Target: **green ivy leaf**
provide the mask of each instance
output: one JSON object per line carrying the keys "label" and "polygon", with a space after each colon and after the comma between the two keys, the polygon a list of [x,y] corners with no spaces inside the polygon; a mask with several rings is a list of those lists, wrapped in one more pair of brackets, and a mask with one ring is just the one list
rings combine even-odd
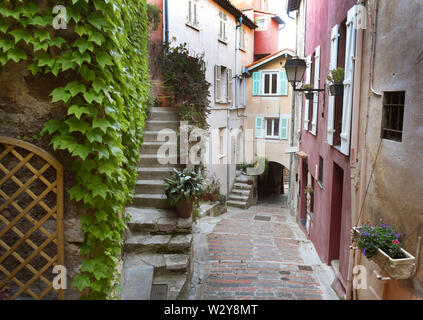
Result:
{"label": "green ivy leaf", "polygon": [[83,113],[84,114],[90,114],[90,110],[86,107],[80,107],[77,105],[72,105],[68,110],[67,116],[68,115],[73,115],[78,119],[80,119]]}
{"label": "green ivy leaf", "polygon": [[44,52],[39,54],[33,59],[38,60],[38,66],[40,67],[47,66],[51,68],[55,62],[55,59],[51,57],[48,53]]}
{"label": "green ivy leaf", "polygon": [[23,39],[26,43],[29,43],[31,41],[32,37],[33,36],[26,31],[27,30],[21,29],[18,29],[8,32],[13,36],[15,40],[15,44],[19,42],[19,41]]}
{"label": "green ivy leaf", "polygon": [[23,16],[31,18],[32,17],[37,13],[39,13],[39,8],[35,3],[31,2],[26,2],[21,8],[21,12]]}
{"label": "green ivy leaf", "polygon": [[5,65],[7,63],[8,59],[6,54],[2,52],[0,52],[0,63],[1,65]]}
{"label": "green ivy leaf", "polygon": [[87,102],[91,104],[94,101],[100,104],[101,104],[102,100],[103,100],[103,96],[98,94],[92,89],[89,90],[84,93],[84,98],[85,98]]}
{"label": "green ivy leaf", "polygon": [[101,91],[101,90],[106,91],[108,91],[108,87],[104,79],[100,78],[96,78],[94,82],[93,83],[93,88],[97,93]]}
{"label": "green ivy leaf", "polygon": [[[91,287],[90,286],[91,282],[88,276],[83,274],[79,274],[75,276],[72,282],[72,286],[76,287],[81,293],[85,288]],[[86,261],[85,259],[84,261]]]}
{"label": "green ivy leaf", "polygon": [[34,37],[39,39],[41,42],[46,40],[50,40],[51,38],[50,33],[48,31],[44,30],[36,30],[34,33]]}
{"label": "green ivy leaf", "polygon": [[61,48],[63,44],[63,43],[67,42],[61,37],[54,37],[56,38],[49,40],[51,41],[48,41],[49,46],[55,46],[59,48]]}
{"label": "green ivy leaf", "polygon": [[108,149],[103,145],[100,145],[93,147],[93,150],[97,152],[100,160],[103,159],[109,159],[110,155]]}
{"label": "green ivy leaf", "polygon": [[50,95],[51,97],[52,95],[52,101],[53,103],[57,102],[62,101],[65,103],[67,103],[71,97],[71,94],[68,93],[64,87],[59,87],[55,89],[54,89]]}
{"label": "green ivy leaf", "polygon": [[0,42],[0,47],[3,51],[5,53],[12,48],[16,47],[15,46],[15,44],[12,40],[6,39],[1,39]]}
{"label": "green ivy leaf", "polygon": [[85,62],[90,63],[91,61],[91,56],[88,52],[84,52],[82,55],[80,52],[76,51],[74,51],[72,55],[73,61],[74,61],[80,66]]}
{"label": "green ivy leaf", "polygon": [[29,20],[29,24],[31,25],[35,25],[44,27],[49,24],[48,23],[43,17],[39,16],[35,16]]}
{"label": "green ivy leaf", "polygon": [[102,33],[93,30],[89,30],[88,33],[88,40],[92,42],[94,42],[98,45],[101,46],[102,44],[105,40],[104,35],[103,37]]}
{"label": "green ivy leaf", "polygon": [[14,61],[14,62],[18,62],[23,59],[24,61],[27,57],[27,56],[26,52],[23,49],[19,48],[15,48],[8,51],[7,55],[8,59],[10,59]]}
{"label": "green ivy leaf", "polygon": [[40,42],[36,41],[32,44],[34,45],[34,52],[41,50],[46,51],[48,48],[49,44],[46,42]]}
{"label": "green ivy leaf", "polygon": [[89,23],[96,27],[97,29],[102,30],[103,27],[110,27],[110,25],[106,20],[101,12],[97,11],[93,11],[95,12],[91,12],[87,19]]}
{"label": "green ivy leaf", "polygon": [[71,200],[74,200],[78,202],[82,200],[86,192],[81,188],[79,186],[75,186],[68,190],[70,197]]}
{"label": "green ivy leaf", "polygon": [[106,133],[108,128],[112,126],[111,125],[109,121],[107,119],[103,118],[97,118],[93,120],[92,127],[95,128],[99,128],[105,133]]}
{"label": "green ivy leaf", "polygon": [[114,163],[108,162],[103,162],[103,163],[99,165],[98,169],[100,173],[105,174],[110,177],[111,177],[114,172],[116,171],[116,167]]}
{"label": "green ivy leaf", "polygon": [[32,64],[28,66],[28,68],[31,72],[34,77],[39,71],[39,69],[36,63],[32,63]]}
{"label": "green ivy leaf", "polygon": [[91,152],[91,147],[88,145],[79,145],[73,150],[72,155],[74,156],[78,156],[84,160],[86,159]]}
{"label": "green ivy leaf", "polygon": [[96,54],[96,59],[99,64],[103,70],[106,65],[113,65],[113,63],[111,59],[109,54],[104,51],[101,51]]}
{"label": "green ivy leaf", "polygon": [[56,152],[57,149],[62,150],[68,150],[71,154],[79,145],[75,139],[71,136],[67,135],[63,136],[59,134],[56,134],[51,140],[52,145],[53,143],[53,148]]}
{"label": "green ivy leaf", "polygon": [[73,47],[77,47],[79,51],[81,54],[88,50],[92,52],[94,49],[93,43],[89,41],[82,37],[80,37],[73,43]]}
{"label": "green ivy leaf", "polygon": [[0,31],[4,33],[6,33],[9,27],[8,23],[5,21],[0,17]]}
{"label": "green ivy leaf", "polygon": [[66,91],[70,92],[71,96],[71,97],[75,97],[77,94],[82,93],[82,94],[86,92],[85,86],[77,81],[73,81],[69,83],[68,83],[65,88]]}
{"label": "green ivy leaf", "polygon": [[41,135],[45,135],[47,133],[51,135],[52,134],[58,130],[63,125],[62,121],[53,119],[48,121],[44,124],[44,127],[42,131],[41,130]]}
{"label": "green ivy leaf", "polygon": [[68,125],[70,130],[70,132],[76,132],[74,131],[80,132],[84,134],[90,126],[88,123],[82,120],[77,119],[74,117],[71,118],[65,121]]}
{"label": "green ivy leaf", "polygon": [[84,79],[84,80],[89,81],[94,81],[95,79],[95,73],[94,71],[89,69],[86,65],[82,65],[84,66],[81,66],[80,71],[81,74]]}
{"label": "green ivy leaf", "polygon": [[99,128],[95,128],[88,131],[87,136],[88,140],[92,143],[96,142],[101,143],[102,143],[103,139],[103,133]]}
{"label": "green ivy leaf", "polygon": [[97,220],[100,221],[107,221],[107,216],[108,218],[107,212],[106,212],[102,210],[98,211],[97,211],[95,215]]}

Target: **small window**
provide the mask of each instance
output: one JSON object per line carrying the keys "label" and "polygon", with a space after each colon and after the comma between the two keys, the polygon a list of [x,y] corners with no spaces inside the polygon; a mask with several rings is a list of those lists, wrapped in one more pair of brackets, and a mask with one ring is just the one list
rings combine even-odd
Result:
{"label": "small window", "polygon": [[404,116],[405,94],[404,90],[399,92],[384,92],[384,101],[382,121],[382,138],[385,139],[401,142],[402,140],[403,124]]}
{"label": "small window", "polygon": [[219,14],[219,40],[225,42],[227,42],[227,14],[222,11],[220,11]]}
{"label": "small window", "polygon": [[263,94],[266,95],[276,95],[278,92],[278,86],[279,80],[278,73],[276,72],[264,72],[263,75]]}
{"label": "small window", "polygon": [[219,65],[215,65],[215,102],[220,103],[231,103],[233,99],[233,74],[232,69]]}
{"label": "small window", "polygon": [[319,157],[319,161],[318,182],[321,187],[323,186],[323,172],[324,174],[323,158],[321,157]]}
{"label": "small window", "polygon": [[267,118],[265,122],[265,126],[266,138],[275,138],[279,139],[280,135],[280,119],[276,118]]}
{"label": "small window", "polygon": [[255,30],[258,31],[263,31],[267,30],[267,22],[266,18],[262,17],[264,18],[256,18],[255,20],[255,24],[259,27]]}
{"label": "small window", "polygon": [[245,30],[243,26],[241,26],[239,30],[240,30],[239,46],[241,50],[245,50]]}
{"label": "small window", "polygon": [[188,7],[187,24],[193,27],[199,28],[198,27],[199,24],[198,19],[198,0],[188,0]]}

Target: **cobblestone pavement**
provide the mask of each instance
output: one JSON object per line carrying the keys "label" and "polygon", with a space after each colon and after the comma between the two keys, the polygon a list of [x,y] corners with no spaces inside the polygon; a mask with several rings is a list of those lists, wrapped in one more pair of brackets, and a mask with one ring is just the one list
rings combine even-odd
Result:
{"label": "cobblestone pavement", "polygon": [[330,286],[330,282],[334,277],[332,269],[320,262],[311,243],[306,238],[286,209],[279,203],[272,202],[267,204],[258,205],[245,210],[229,208],[226,214],[216,218],[205,217],[198,221],[195,232],[194,265],[193,285],[189,299],[213,300],[230,299],[240,300],[281,299],[311,299],[316,300],[337,298]]}

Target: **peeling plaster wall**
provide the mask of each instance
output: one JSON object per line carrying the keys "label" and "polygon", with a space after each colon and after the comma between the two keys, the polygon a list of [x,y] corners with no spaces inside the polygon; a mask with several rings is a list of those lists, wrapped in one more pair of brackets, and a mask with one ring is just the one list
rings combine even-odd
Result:
{"label": "peeling plaster wall", "polygon": [[51,75],[33,77],[26,65],[10,62],[0,69],[0,135],[15,138],[23,138],[27,141],[36,145],[53,155],[64,166],[64,200],[65,259],[68,281],[67,286],[69,290],[65,290],[66,299],[77,299],[79,295],[76,289],[71,287],[73,277],[78,273],[81,260],[78,246],[83,240],[83,235],[79,218],[83,212],[83,208],[74,202],[69,200],[69,196],[66,191],[74,184],[71,159],[65,152],[54,152],[49,145],[49,137],[38,137],[45,122],[51,119],[62,119],[66,117],[65,109],[59,103],[51,104],[49,94],[58,85],[63,85],[60,80]]}
{"label": "peeling plaster wall", "polygon": [[[365,202],[363,217],[375,223],[383,222],[392,225],[404,235],[403,245],[411,254],[415,255],[418,235],[423,236],[423,112],[422,104],[423,98],[423,36],[421,32],[423,25],[422,1],[418,0],[399,0],[395,1],[379,1],[379,8],[376,43],[375,72],[375,90],[381,93],[385,91],[406,91],[402,142],[381,139],[383,99],[369,92],[369,77],[371,50],[371,38],[367,29],[364,33],[361,98],[361,107],[359,125],[359,160],[365,146],[367,149],[367,160],[366,181],[369,181],[379,145],[381,143],[380,151]],[[423,255],[420,256],[416,278],[408,280],[386,282],[386,299],[423,299]],[[370,294],[365,290],[359,290],[359,298],[366,298]],[[367,268],[371,274],[372,268]],[[381,295],[380,290],[376,293]]]}

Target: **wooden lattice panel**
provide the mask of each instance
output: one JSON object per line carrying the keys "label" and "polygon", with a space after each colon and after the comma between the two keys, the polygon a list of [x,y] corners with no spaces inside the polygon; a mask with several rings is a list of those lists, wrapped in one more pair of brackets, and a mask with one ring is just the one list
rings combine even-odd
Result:
{"label": "wooden lattice panel", "polygon": [[53,280],[55,276],[52,271],[55,265],[64,265],[63,240],[63,172],[61,164],[53,157],[41,149],[31,144],[18,140],[0,136],[0,299],[64,299],[64,291],[53,289]]}

